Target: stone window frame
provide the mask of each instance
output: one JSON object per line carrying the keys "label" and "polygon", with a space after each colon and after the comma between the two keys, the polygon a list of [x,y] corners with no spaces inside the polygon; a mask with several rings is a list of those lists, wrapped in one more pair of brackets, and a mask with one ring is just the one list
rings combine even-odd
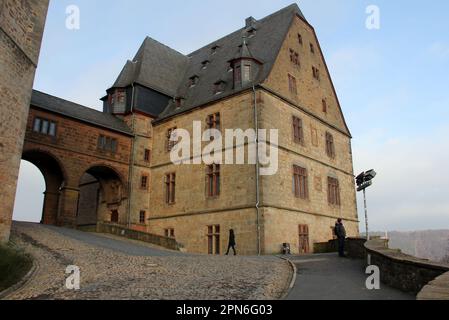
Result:
{"label": "stone window frame", "polygon": [[297,81],[296,77],[289,73],[288,73],[289,91],[290,93],[295,95],[296,96],[298,95],[297,82]]}
{"label": "stone window frame", "polygon": [[300,118],[294,115],[293,115],[292,119],[293,123],[293,141],[297,144],[303,145],[303,147],[305,143],[304,134],[304,129],[303,120]]}
{"label": "stone window frame", "polygon": [[332,206],[341,206],[340,188],[340,184],[338,178],[333,178],[335,177],[328,176],[328,204]]}
{"label": "stone window frame", "polygon": [[173,228],[165,228],[164,231],[164,236],[167,238],[175,239],[175,229]]}
{"label": "stone window frame", "polygon": [[165,188],[164,187],[165,193],[165,203],[169,205],[174,205],[176,202],[176,173],[172,172],[173,173],[169,173],[165,174],[164,180],[164,184]]}
{"label": "stone window frame", "polygon": [[144,160],[146,163],[150,163],[151,161],[151,149],[149,149],[145,148],[144,151]]}
{"label": "stone window frame", "polygon": [[211,255],[220,255],[221,253],[221,226],[219,225],[208,225],[207,228],[207,234],[208,254]]}
{"label": "stone window frame", "polygon": [[[45,118],[39,116],[35,116],[33,120],[32,133],[43,135],[55,138],[57,136],[57,132],[58,122]],[[47,123],[46,129],[44,131],[44,126],[42,124]],[[37,127],[38,125],[38,131],[37,129],[36,131]],[[50,132],[53,131],[53,134]]]}
{"label": "stone window frame", "polygon": [[334,137],[330,132],[326,132],[325,136],[326,144],[325,142],[326,148],[326,153],[330,159],[335,159],[336,155],[335,146],[335,142]]}
{"label": "stone window frame", "polygon": [[215,199],[219,197],[221,193],[221,165],[219,164],[214,164],[206,167],[206,197],[209,199]]}
{"label": "stone window frame", "polygon": [[327,114],[328,112],[328,106],[327,102],[325,98],[323,98],[322,101],[322,109],[323,113]]}
{"label": "stone window frame", "polygon": [[141,210],[139,214],[139,220],[140,224],[145,224],[146,220],[146,212],[145,210]]}
{"label": "stone window frame", "polygon": [[112,154],[116,154],[118,151],[118,139],[107,135],[101,134],[100,134],[98,138],[97,145],[97,149],[102,152],[108,152]]}
{"label": "stone window frame", "polygon": [[177,129],[177,127],[174,127],[167,130],[166,141],[166,152],[171,152],[173,149],[177,144],[177,142],[173,141],[171,141],[172,136],[174,135],[174,131],[178,130]]}
{"label": "stone window frame", "polygon": [[308,171],[307,169],[297,165],[293,165],[293,192],[296,198],[307,200],[309,199],[309,186]]}
{"label": "stone window frame", "polygon": [[294,64],[295,66],[300,67],[301,65],[299,55],[299,53],[292,49],[289,49],[290,55],[290,62]]}
{"label": "stone window frame", "polygon": [[140,184],[140,189],[143,190],[148,190],[149,186],[149,175],[147,174],[143,174],[141,175]]}

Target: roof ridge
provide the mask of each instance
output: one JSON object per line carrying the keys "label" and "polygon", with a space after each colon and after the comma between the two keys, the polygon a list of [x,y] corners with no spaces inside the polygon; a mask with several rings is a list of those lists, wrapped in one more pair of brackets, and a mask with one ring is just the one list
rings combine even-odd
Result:
{"label": "roof ridge", "polygon": [[[303,16],[301,11],[297,3],[293,3],[279,10],[264,17],[260,19],[256,19],[256,23],[258,22],[262,22],[283,13],[288,10],[295,9]],[[187,56],[190,57],[197,53],[198,52],[206,48],[211,46],[211,45],[219,42],[224,39],[233,35],[236,33],[244,31],[247,27],[242,27],[224,36],[223,36],[217,40],[213,41],[206,45],[205,45],[198,49],[188,54]]]}
{"label": "roof ridge", "polygon": [[134,61],[141,51],[142,50],[145,54],[145,50],[143,50],[144,49],[146,44],[149,40],[170,50],[177,54],[186,58],[188,58],[189,57],[182,53],[177,50],[172,48],[165,44],[149,36],[146,36],[136,55],[134,59],[132,60]]}

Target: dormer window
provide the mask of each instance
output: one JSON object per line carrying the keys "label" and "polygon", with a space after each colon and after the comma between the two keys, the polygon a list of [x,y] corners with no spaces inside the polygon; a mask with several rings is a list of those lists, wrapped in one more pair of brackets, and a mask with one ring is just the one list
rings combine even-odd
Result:
{"label": "dormer window", "polygon": [[219,81],[217,81],[214,85],[214,94],[218,95],[219,94],[223,93],[225,89],[226,84],[227,83],[221,80]]}
{"label": "dormer window", "polygon": [[247,38],[251,38],[255,36],[256,34],[256,30],[257,32],[256,28],[252,27],[248,29],[247,30]]}
{"label": "dormer window", "polygon": [[211,54],[213,55],[217,53],[217,52],[220,47],[221,46],[216,45],[212,47],[211,50]]}
{"label": "dormer window", "polygon": [[207,69],[207,68],[210,63],[210,61],[208,60],[206,60],[202,62],[202,68],[203,70]]}
{"label": "dormer window", "polygon": [[189,78],[189,87],[191,88],[196,86],[197,85],[199,81],[199,77],[197,76],[191,76],[193,77]]}
{"label": "dormer window", "polygon": [[227,72],[233,72],[234,69],[231,62],[228,67]]}
{"label": "dormer window", "polygon": [[180,97],[178,97],[174,99],[177,110],[178,109],[182,107],[184,102],[184,99]]}

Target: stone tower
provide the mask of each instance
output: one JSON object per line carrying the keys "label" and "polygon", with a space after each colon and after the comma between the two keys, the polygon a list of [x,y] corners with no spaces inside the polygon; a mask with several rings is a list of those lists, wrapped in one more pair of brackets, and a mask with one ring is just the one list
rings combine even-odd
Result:
{"label": "stone tower", "polygon": [[16,189],[26,125],[33,83],[39,55],[49,0],[0,0],[0,183],[0,242],[7,242],[9,238]]}

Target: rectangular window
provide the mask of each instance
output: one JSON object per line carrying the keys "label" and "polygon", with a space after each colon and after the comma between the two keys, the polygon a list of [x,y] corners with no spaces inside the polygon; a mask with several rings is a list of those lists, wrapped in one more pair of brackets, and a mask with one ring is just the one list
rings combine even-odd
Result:
{"label": "rectangular window", "polygon": [[144,154],[144,161],[148,163],[151,161],[151,151],[149,149],[145,149]]}
{"label": "rectangular window", "polygon": [[213,254],[218,255],[220,255],[220,225],[213,225],[207,227],[208,232],[207,236],[208,242],[208,254],[213,255]]}
{"label": "rectangular window", "polygon": [[327,113],[327,103],[325,99],[323,99],[322,102],[322,111],[325,113]]}
{"label": "rectangular window", "polygon": [[289,91],[293,94],[297,95],[297,89],[296,78],[293,76],[289,74],[288,76],[289,84]]}
{"label": "rectangular window", "polygon": [[243,81],[246,82],[250,81],[251,79],[251,65],[244,65],[243,74]]}
{"label": "rectangular window", "polygon": [[304,143],[303,124],[301,119],[295,116],[293,116],[293,123],[294,141],[295,143],[302,144]]}
{"label": "rectangular window", "polygon": [[55,137],[56,135],[56,128],[57,126],[55,122],[49,120],[36,117],[34,120],[33,125],[33,132],[34,132]]}
{"label": "rectangular window", "polygon": [[312,67],[313,76],[316,80],[320,80],[320,74],[319,70],[315,67]]}
{"label": "rectangular window", "polygon": [[303,41],[302,36],[301,34],[298,34],[298,43],[302,46],[303,45]]}
{"label": "rectangular window", "polygon": [[338,179],[332,178],[333,177],[328,177],[328,202],[331,206],[332,205],[340,206],[341,202],[340,197],[340,192],[339,183]]}
{"label": "rectangular window", "polygon": [[300,65],[299,58],[299,54],[292,49],[290,49],[290,60],[293,64],[298,66]]}
{"label": "rectangular window", "polygon": [[235,66],[234,71],[234,83],[240,83],[241,81],[241,67],[242,66],[239,65]]}
{"label": "rectangular window", "polygon": [[147,190],[148,188],[148,176],[146,175],[142,175],[141,178],[141,189]]}
{"label": "rectangular window", "polygon": [[327,132],[326,135],[326,151],[327,155],[331,158],[335,158],[335,148],[333,135]]}
{"label": "rectangular window", "polygon": [[146,218],[146,211],[142,210],[141,212],[140,210],[139,219],[140,224],[145,224]]}
{"label": "rectangular window", "polygon": [[308,178],[307,169],[303,168],[300,167],[295,165],[293,168],[293,183],[294,193],[297,198],[306,199],[308,199]]}
{"label": "rectangular window", "polygon": [[172,139],[176,140],[176,138],[175,131],[177,130],[176,126],[175,128],[172,128],[167,131],[167,144],[166,148],[167,152],[168,152],[172,151],[174,147],[175,147],[177,143],[176,141],[172,141]]}
{"label": "rectangular window", "polygon": [[207,167],[207,193],[208,197],[218,197],[220,194],[220,165],[212,165]]}
{"label": "rectangular window", "polygon": [[97,146],[99,150],[107,152],[116,153],[116,151],[117,153],[118,143],[117,139],[105,136],[104,135],[100,135],[98,139],[98,146]]}
{"label": "rectangular window", "polygon": [[165,237],[169,238],[173,238],[174,240],[175,236],[175,230],[172,228],[167,228],[169,229],[165,229],[164,232]]}
{"label": "rectangular window", "polygon": [[313,44],[311,42],[310,45],[310,49],[311,53],[315,54],[313,53],[315,53],[315,49]]}
{"label": "rectangular window", "polygon": [[33,127],[33,131],[39,133],[40,133],[41,123],[41,119],[39,118],[35,118]]}
{"label": "rectangular window", "polygon": [[221,130],[221,120],[220,113],[216,113],[208,116],[206,121],[207,123],[207,129],[212,129]]}
{"label": "rectangular window", "polygon": [[166,174],[165,179],[166,200],[167,205],[168,204],[172,204],[175,203],[175,199],[176,179],[176,174],[174,173],[170,173],[172,174]]}

